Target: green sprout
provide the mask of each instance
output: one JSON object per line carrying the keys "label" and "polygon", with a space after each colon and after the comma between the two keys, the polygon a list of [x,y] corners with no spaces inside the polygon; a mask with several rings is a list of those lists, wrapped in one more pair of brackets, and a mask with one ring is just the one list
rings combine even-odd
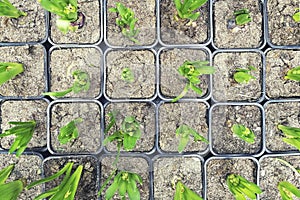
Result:
{"label": "green sprout", "polygon": [[296,8],[295,11],[296,11],[292,17],[295,22],[299,23],[300,21],[300,8]]}
{"label": "green sprout", "polygon": [[227,184],[231,193],[233,194],[236,199],[237,200],[246,200],[246,196],[250,199],[256,199],[256,194],[261,194],[262,192],[262,190],[255,184],[249,181],[243,177],[239,175],[233,174],[231,174],[227,176],[226,181]]}
{"label": "green sprout", "polygon": [[0,85],[1,85],[9,80],[14,78],[16,76],[24,71],[23,65],[19,63],[5,62],[0,62]]}
{"label": "green sprout", "polygon": [[299,150],[300,150],[300,128],[293,127],[281,125],[278,125],[277,128],[283,132],[285,137],[282,140],[286,143],[291,145],[295,147]]}
{"label": "green sprout", "polygon": [[25,12],[23,12],[19,10],[15,7],[7,0],[0,0],[0,16],[5,16],[11,18],[18,18],[22,16],[27,16],[27,13]]}
{"label": "green sprout", "polygon": [[297,187],[290,183],[286,181],[281,181],[283,182],[279,182],[278,187],[278,189],[280,193],[282,200],[293,200],[293,194],[296,197],[300,197],[300,191]]}
{"label": "green sprout", "polygon": [[241,124],[235,124],[231,127],[231,131],[237,136],[241,139],[248,143],[253,144],[255,141],[255,135],[253,131]]}
{"label": "green sprout", "polygon": [[24,184],[21,180],[17,180],[6,183],[5,183],[14,168],[14,164],[10,165],[0,171],[0,199],[3,200],[17,200],[19,195],[23,190],[24,186]]}
{"label": "green sprout", "polygon": [[73,120],[61,128],[60,127],[60,132],[58,136],[58,139],[61,144],[65,144],[69,142],[74,139],[78,138],[79,134],[78,129],[76,126],[77,124],[82,122],[83,120],[82,118],[78,118],[74,120]]}
{"label": "green sprout", "polygon": [[18,157],[23,153],[31,139],[33,135],[35,127],[36,127],[36,122],[34,121],[29,121],[27,122],[8,122],[8,124],[15,125],[15,126],[9,129],[4,131],[4,133],[0,134],[0,138],[3,137],[11,135],[15,135],[16,136],[15,140],[11,146],[9,150],[9,153],[12,153],[16,151],[16,156]]}
{"label": "green sprout", "polygon": [[125,197],[126,193],[127,193],[130,200],[140,200],[140,193],[137,187],[137,182],[141,184],[142,184],[142,180],[141,176],[135,173],[125,171],[121,171],[115,176],[113,182],[106,191],[105,198],[107,200],[108,200],[112,199],[113,195],[118,191],[119,194],[121,199],[124,200],[125,200]]}
{"label": "green sprout", "polygon": [[251,22],[252,19],[251,18],[250,13],[248,9],[241,9],[239,10],[234,12],[235,20],[236,24],[241,26],[246,24],[250,22]]}
{"label": "green sprout", "polygon": [[207,144],[209,143],[207,139],[202,136],[196,131],[190,127],[186,125],[180,125],[176,130],[176,136],[180,138],[178,149],[178,152],[181,153],[184,149],[188,143],[190,139],[190,136],[194,137],[194,142],[201,141],[205,142]]}
{"label": "green sprout", "polygon": [[85,17],[81,12],[78,12],[77,0],[38,0],[38,1],[44,9],[48,11],[57,15],[56,24],[57,28],[63,33],[65,34],[69,31],[73,31],[73,32],[80,28],[82,28],[84,23]]}
{"label": "green sprout", "polygon": [[299,83],[300,79],[300,66],[298,66],[289,70],[284,78],[288,80],[291,80],[298,81]]}
{"label": "green sprout", "polygon": [[123,68],[121,76],[121,79],[129,83],[135,82],[134,81],[134,75],[131,69],[127,67],[125,68]]}
{"label": "green sprout", "polygon": [[187,80],[186,86],[185,87],[181,93],[177,97],[172,100],[172,102],[175,102],[182,98],[188,91],[190,89],[197,93],[197,94],[202,95],[202,89],[196,86],[198,84],[200,84],[200,80],[198,77],[198,76],[206,74],[212,74],[216,71],[215,70],[212,66],[208,66],[209,62],[207,61],[185,61],[178,69],[179,74],[186,78]]}
{"label": "green sprout", "polygon": [[59,177],[65,173],[65,175],[63,179],[59,185],[37,196],[34,200],[41,200],[48,197],[52,200],[74,200],[78,185],[80,178],[82,173],[83,167],[82,165],[79,165],[73,174],[71,174],[73,163],[69,162],[60,170],[56,173],[51,176],[42,179],[37,181],[33,182],[27,186],[26,185],[26,189],[29,189],[37,185],[45,183],[53,180]]}
{"label": "green sprout", "polygon": [[175,193],[174,200],[203,200],[199,195],[190,189],[186,186],[180,181],[178,181],[176,185],[176,189]]}
{"label": "green sprout", "polygon": [[47,92],[42,94],[45,95],[56,97],[62,97],[69,93],[73,91],[76,94],[82,91],[88,91],[90,87],[90,78],[88,73],[84,71],[78,70],[77,70],[73,72],[72,75],[74,79],[73,86],[68,89],[64,91],[52,92]]}
{"label": "green sprout", "polygon": [[177,11],[177,15],[174,16],[175,20],[178,20],[178,18],[185,19],[190,19],[191,21],[198,20],[196,19],[200,16],[200,12],[193,12],[196,10],[206,3],[209,0],[183,0],[183,2],[182,4],[182,0],[174,0],[175,6]]}
{"label": "green sprout", "polygon": [[235,71],[233,78],[234,76],[234,80],[238,83],[250,83],[248,82],[252,79],[257,79],[249,73],[251,73],[251,71],[255,71],[257,70],[256,68],[252,66],[248,66],[248,69],[244,69],[240,68],[236,69],[236,73]]}
{"label": "green sprout", "polygon": [[109,11],[112,12],[117,13],[119,16],[120,17],[116,19],[116,23],[122,30],[122,34],[130,40],[137,44],[139,44],[139,42],[135,37],[138,35],[139,31],[135,26],[135,24],[139,20],[133,16],[135,15],[134,13],[131,9],[126,7],[121,3],[117,2],[115,8],[110,8]]}

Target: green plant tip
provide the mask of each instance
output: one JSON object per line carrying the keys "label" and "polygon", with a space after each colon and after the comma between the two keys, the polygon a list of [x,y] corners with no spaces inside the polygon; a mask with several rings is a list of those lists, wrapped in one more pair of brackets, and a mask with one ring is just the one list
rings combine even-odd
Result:
{"label": "green plant tip", "polygon": [[79,137],[79,134],[77,126],[76,126],[77,124],[82,122],[83,120],[82,118],[78,118],[74,120],[73,120],[64,126],[60,128],[60,132],[58,136],[58,141],[59,139],[60,144],[65,144]]}
{"label": "green plant tip", "polygon": [[123,68],[121,75],[121,79],[125,81],[125,82],[132,83],[134,82],[134,75],[131,69],[127,67],[125,68]]}
{"label": "green plant tip", "polygon": [[292,127],[291,126],[277,125],[278,129],[282,131],[284,134],[284,136],[282,140],[286,143],[295,147],[300,151],[300,128]]}
{"label": "green plant tip", "polygon": [[300,79],[300,66],[298,66],[289,70],[284,78],[288,80],[298,81],[299,83]]}
{"label": "green plant tip", "polygon": [[0,16],[3,16],[11,18],[18,18],[22,16],[27,16],[27,13],[25,12],[23,12],[19,10],[14,6],[7,0],[0,0]]}
{"label": "green plant tip", "polygon": [[24,71],[23,64],[10,62],[0,62],[0,85],[1,85],[6,82],[16,77],[16,76]]}
{"label": "green plant tip", "polygon": [[253,131],[241,124],[235,124],[231,127],[231,131],[237,136],[241,139],[248,143],[253,144],[255,141],[256,136],[255,135]]}
{"label": "green plant tip", "polygon": [[236,72],[235,72],[233,77],[236,82],[242,84],[246,84],[250,82],[250,80],[255,79],[253,80],[257,79],[252,75],[251,74],[250,75],[251,71],[256,71],[257,69],[255,67],[251,66],[249,66],[248,69],[244,69],[240,68],[236,69]]}
{"label": "green plant tip", "polygon": [[235,20],[236,24],[240,26],[244,25],[252,21],[252,19],[250,15],[250,13],[248,9],[241,9],[239,10],[234,12]]}
{"label": "green plant tip", "polygon": [[189,19],[192,21],[197,20],[200,15],[200,12],[194,12],[198,9],[208,1],[209,0],[174,0],[175,8],[176,6],[177,13],[178,14],[174,15],[175,20],[178,20],[178,18],[185,19]]}
{"label": "green plant tip", "polygon": [[180,181],[179,180],[176,184],[176,188],[175,193],[174,200],[203,200],[199,195],[190,189]]}
{"label": "green plant tip", "polygon": [[293,196],[298,197],[299,199],[300,195],[300,191],[297,187],[290,183],[286,181],[283,181],[279,183],[277,188],[278,188],[279,191],[281,196],[282,200],[293,200]]}
{"label": "green plant tip", "polygon": [[295,9],[296,11],[292,17],[295,22],[299,23],[300,21],[300,8],[297,8]]}

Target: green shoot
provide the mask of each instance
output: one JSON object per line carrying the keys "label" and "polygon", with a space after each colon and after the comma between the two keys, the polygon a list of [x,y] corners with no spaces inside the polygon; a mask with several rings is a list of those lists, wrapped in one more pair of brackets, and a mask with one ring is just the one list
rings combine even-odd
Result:
{"label": "green shoot", "polygon": [[300,191],[297,187],[290,183],[286,181],[283,181],[278,184],[278,189],[280,193],[282,200],[293,200],[293,194],[296,197],[300,197]]}
{"label": "green shoot", "polygon": [[76,126],[76,124],[80,123],[84,120],[82,118],[78,118],[74,120],[73,120],[66,125],[61,128],[60,127],[60,132],[58,136],[58,139],[61,144],[65,144],[69,142],[74,139],[78,138],[79,134],[78,129]]}
{"label": "green shoot", "polygon": [[44,9],[48,11],[57,15],[56,24],[57,28],[63,33],[65,34],[69,31],[73,31],[73,32],[80,28],[82,28],[84,23],[85,17],[81,12],[78,12],[77,0],[38,0],[38,1]]}
{"label": "green shoot", "polygon": [[[140,123],[136,120],[134,116],[127,116],[123,121],[120,129],[116,131],[111,135],[106,138],[103,142],[103,145],[105,145],[109,142],[117,141],[118,147],[119,148],[123,147],[126,151],[128,151],[133,150],[135,146],[137,141],[141,136]],[[111,118],[111,122],[115,122],[115,115],[112,113],[110,113]],[[114,124],[109,124],[110,129]],[[106,133],[110,130],[108,129],[107,128],[105,133]]]}
{"label": "green shoot", "polygon": [[7,63],[0,62],[0,85],[1,85],[9,80],[14,78],[16,76],[24,71],[23,65],[19,63],[5,62]]}
{"label": "green shoot", "polygon": [[298,81],[299,83],[300,79],[300,66],[298,66],[289,70],[284,78],[288,80],[291,80]]}
{"label": "green shoot", "polygon": [[64,91],[54,92],[48,92],[42,94],[45,95],[56,97],[62,97],[73,91],[76,94],[82,91],[88,91],[90,87],[90,78],[88,73],[80,70],[77,70],[73,72],[72,75],[74,79],[73,86],[68,89]]}
{"label": "green shoot", "polygon": [[197,20],[200,15],[200,12],[193,12],[196,10],[206,3],[209,0],[183,0],[183,2],[182,4],[182,0],[174,0],[175,6],[177,11],[177,15],[174,16],[175,20],[178,20],[178,18],[185,19],[189,19],[192,21]]}
{"label": "green shoot", "polygon": [[236,24],[241,26],[246,24],[250,22],[251,22],[252,19],[251,18],[250,13],[248,9],[242,9],[234,12],[235,20]]}
{"label": "green shoot", "polygon": [[250,199],[256,199],[256,194],[261,194],[262,192],[262,190],[255,184],[249,181],[243,177],[239,175],[233,174],[231,174],[227,176],[226,182],[228,186],[230,191],[234,196],[236,199],[237,200],[244,200],[246,199],[245,195],[246,196]]}
{"label": "green shoot", "polygon": [[283,132],[285,136],[282,140],[286,143],[291,145],[295,147],[299,150],[300,150],[300,128],[293,127],[281,125],[278,125],[277,128]]}
{"label": "green shoot", "polygon": [[202,95],[202,89],[196,86],[196,85],[200,83],[200,79],[197,77],[204,74],[212,74],[216,71],[215,70],[212,66],[208,66],[209,62],[207,61],[185,61],[178,69],[179,74],[186,78],[187,80],[186,86],[185,87],[181,93],[175,98],[170,102],[175,102],[182,98],[188,91],[190,89],[197,93],[198,95]]}
{"label": "green shoot", "polygon": [[203,200],[199,195],[190,189],[186,186],[180,181],[178,181],[176,185],[176,189],[175,193],[174,200]]}
{"label": "green shoot", "polygon": [[9,153],[12,153],[16,151],[16,156],[18,157],[23,153],[31,139],[33,135],[35,127],[36,127],[36,122],[34,121],[30,121],[26,122],[7,122],[10,124],[15,126],[5,131],[4,133],[0,134],[0,138],[3,137],[11,135],[15,135],[16,136],[15,140],[10,148]]}
{"label": "green shoot", "polygon": [[0,199],[5,200],[17,200],[19,195],[23,190],[24,186],[23,182],[21,180],[17,180],[6,183],[5,183],[14,168],[14,165],[9,165],[9,166],[5,168],[0,171]]}
{"label": "green shoot", "polygon": [[292,17],[295,22],[299,23],[300,21],[300,8],[296,8],[295,11],[296,11]]}
{"label": "green shoot", "polygon": [[248,82],[252,79],[257,79],[249,73],[252,71],[258,70],[254,67],[253,66],[249,66],[248,69],[244,69],[240,68],[236,69],[236,71],[234,75],[234,80],[239,83],[250,83]]}
{"label": "green shoot", "polygon": [[112,199],[112,198],[117,191],[119,192],[120,198],[125,200],[125,197],[126,193],[127,193],[130,200],[140,200],[140,193],[137,187],[137,182],[141,184],[142,184],[142,180],[141,176],[135,173],[125,171],[121,171],[115,176],[113,182],[107,190],[106,189],[105,199],[108,200]]}
{"label": "green shoot", "polygon": [[137,44],[139,44],[139,42],[135,37],[138,35],[139,31],[137,28],[136,30],[135,23],[139,20],[133,16],[135,15],[134,13],[131,9],[126,7],[121,3],[117,2],[115,8],[110,8],[109,11],[112,12],[117,13],[119,16],[120,17],[116,19],[116,23],[122,30],[122,34],[130,40]]}
{"label": "green shoot", "polygon": [[253,144],[255,141],[255,135],[253,131],[241,124],[235,124],[231,127],[231,131],[237,136],[241,139],[248,143]]}
{"label": "green shoot", "polygon": [[29,189],[37,185],[45,183],[53,180],[59,177],[65,173],[65,175],[63,179],[59,185],[37,196],[34,200],[41,200],[48,197],[53,200],[74,200],[78,185],[81,175],[83,169],[83,165],[79,165],[73,174],[71,174],[73,163],[68,162],[60,171],[59,171],[53,175],[34,182],[33,182],[26,187],[26,189]]}
{"label": "green shoot", "polygon": [[180,138],[178,149],[178,152],[181,153],[184,149],[188,143],[190,139],[190,136],[194,137],[194,142],[201,141],[206,143],[207,144],[209,143],[207,139],[202,136],[196,131],[190,127],[186,125],[180,125],[176,130],[176,136]]}
{"label": "green shoot", "polygon": [[123,68],[121,76],[121,79],[125,81],[126,82],[130,83],[134,82],[134,75],[130,68],[126,67],[127,68]]}
{"label": "green shoot", "polygon": [[22,16],[27,16],[27,13],[25,12],[23,12],[19,10],[15,7],[7,0],[0,0],[0,16],[5,16],[11,18],[18,18]]}

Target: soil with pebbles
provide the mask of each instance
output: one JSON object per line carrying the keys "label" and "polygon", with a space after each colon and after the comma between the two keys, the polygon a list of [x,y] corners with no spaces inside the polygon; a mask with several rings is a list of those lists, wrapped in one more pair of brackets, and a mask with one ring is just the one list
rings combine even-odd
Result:
{"label": "soil with pebbles", "polygon": [[[178,152],[179,137],[175,137],[176,135],[176,129],[181,125],[187,125],[195,130],[201,135],[206,138],[208,137],[208,121],[207,116],[208,106],[203,103],[188,102],[190,103],[165,103],[160,105],[159,110],[159,144],[160,148],[164,151],[171,152]],[[209,146],[205,143],[200,141],[194,142],[192,135],[189,142],[184,151],[189,152],[198,151],[203,152]]]}
{"label": "soil with pebbles", "polygon": [[16,19],[14,18],[9,19],[9,18],[0,15],[0,42],[40,42],[46,39],[46,13],[45,11],[36,0],[9,0],[16,8],[23,12],[27,12],[27,16],[23,16]]}
{"label": "soil with pebbles", "polygon": [[[240,1],[232,0],[218,0],[213,3],[214,31],[214,45],[219,48],[255,48],[260,47],[263,43],[263,18],[262,11],[263,7],[261,1],[262,0],[247,1],[249,0],[238,0]],[[234,12],[244,8],[249,10],[252,21],[245,25],[241,26],[234,25],[229,27],[229,21],[234,19]]]}
{"label": "soil with pebbles", "polygon": [[300,23],[295,22],[292,17],[296,10],[299,6],[299,0],[268,0],[267,3],[268,21],[268,25],[270,41],[273,45],[300,45]]}
{"label": "soil with pebbles", "polygon": [[299,113],[300,102],[272,102],[265,105],[265,112],[266,118],[265,122],[266,130],[265,136],[266,134],[266,145],[267,149],[274,152],[279,151],[285,151],[296,150],[296,147],[289,145],[282,141],[283,137],[284,139],[284,134],[276,127],[280,124],[287,126],[298,127],[299,127],[300,118],[299,120],[300,112]]}
{"label": "soil with pebbles", "polygon": [[[165,98],[174,98],[180,94],[184,88],[187,82],[186,78],[179,74],[178,69],[185,61],[208,61],[208,56],[207,52],[201,49],[192,49],[182,48],[178,49],[165,49],[161,51],[159,57],[160,83],[159,87],[161,95]],[[203,75],[199,77],[201,82],[197,86],[202,89],[202,98],[208,94],[209,80],[209,75]],[[189,92],[185,95],[183,99],[186,98],[197,98],[199,95],[190,89]]]}
{"label": "soil with pebbles", "polygon": [[[93,102],[73,102],[71,103],[57,103],[52,106],[50,111],[51,113],[50,131],[51,137],[50,143],[52,148],[54,152],[59,153],[80,153],[78,154],[87,153],[96,153],[100,149],[101,145],[101,134],[100,129],[101,118],[100,120],[101,113],[101,109],[99,105]],[[82,117],[82,122],[76,124],[79,134],[78,138],[71,141],[66,144],[60,144],[58,137],[61,128],[73,120],[77,119]]]}
{"label": "soil with pebbles", "polygon": [[0,46],[0,62],[14,62],[23,64],[24,71],[12,79],[6,82],[0,86],[0,93],[2,96],[15,97],[34,97],[41,96],[45,90],[46,86],[45,63],[44,65],[45,59],[45,52],[43,46],[39,45],[27,45],[23,46]]}
{"label": "soil with pebbles", "polygon": [[[91,156],[82,156],[78,157],[64,157],[48,158],[44,162],[43,166],[45,177],[51,176],[63,168],[68,162],[74,162],[72,173],[76,170],[79,165],[83,165],[83,169],[74,200],[97,200],[98,198],[99,185],[98,172],[97,162],[98,162],[96,158]],[[51,189],[59,184],[62,180],[65,175],[66,174],[45,184],[45,189],[47,190]]]}
{"label": "soil with pebbles", "polygon": [[[106,21],[107,25],[106,26],[107,32],[106,39],[108,44],[114,46],[132,46],[139,45],[148,46],[154,44],[156,41],[156,0],[141,0],[137,1],[125,0],[108,0],[106,5],[107,13],[106,17],[107,17]],[[135,24],[136,29],[140,32],[135,37],[140,43],[135,43],[130,40],[122,34],[121,29],[116,23],[116,19],[118,18],[118,14],[109,11],[109,9],[115,7],[116,2],[119,2],[134,12],[134,17],[138,20]]]}
{"label": "soil with pebbles", "polygon": [[[218,154],[255,154],[259,153],[262,149],[262,113],[261,109],[257,106],[253,105],[218,105],[213,107],[211,111],[211,147],[214,152]],[[241,124],[253,131],[256,137],[254,143],[250,144],[241,139],[232,133],[231,128],[235,124]]]}
{"label": "soil with pebbles", "polygon": [[101,35],[101,26],[100,15],[101,13],[99,0],[78,0],[78,11],[83,13],[85,17],[85,21],[84,26],[80,29],[76,30],[75,32],[69,31],[69,32],[65,34],[60,31],[56,26],[56,20],[57,16],[53,14],[50,14],[50,37],[51,41],[57,44],[70,44],[68,43],[76,44],[80,43],[91,44],[97,43],[100,39]]}
{"label": "soil with pebbles", "polygon": [[[13,100],[8,100],[1,103],[1,126],[2,134],[6,130],[11,128],[15,126],[13,126],[8,124],[8,122],[13,121],[19,121],[23,122],[32,120],[36,121],[37,124],[32,137],[30,141],[27,146],[29,148],[42,148],[46,146],[47,140],[47,109],[48,103],[44,100],[25,100],[21,101]],[[1,147],[5,149],[9,149],[15,140],[15,135],[10,135],[0,139]]]}
{"label": "soil with pebbles", "polygon": [[[140,123],[141,137],[137,142],[135,147],[132,151],[151,151],[154,147],[156,130],[155,119],[155,108],[153,104],[149,103],[109,103],[105,109],[105,125],[107,126],[110,121],[108,115],[111,111],[117,112],[116,123],[107,134],[105,137],[120,129],[122,123],[126,116],[134,116],[136,120]],[[106,148],[110,151],[117,151],[116,142],[107,144]]]}
{"label": "soil with pebbles", "polygon": [[[213,76],[213,96],[214,100],[219,101],[257,101],[261,98],[263,93],[262,89],[263,75],[262,70],[263,72],[262,56],[260,53],[254,52],[221,52],[216,54],[213,58],[213,66],[217,69]],[[238,83],[233,79],[234,74],[238,68],[247,69],[250,65],[258,69],[249,73],[256,78],[252,79],[249,83]]]}
{"label": "soil with pebbles", "polygon": [[[106,64],[106,95],[110,98],[116,99],[147,98],[152,98],[155,94],[156,81],[155,74],[156,76],[155,56],[152,51],[141,50],[135,51],[121,50],[116,51],[111,51],[107,53],[105,58]],[[121,79],[121,75],[124,68],[129,68],[133,74],[135,80],[131,83]]]}
{"label": "soil with pebbles", "polygon": [[[142,177],[142,184],[138,183],[137,182],[137,186],[140,192],[140,200],[146,200],[150,199],[150,174],[149,176],[150,169],[149,162],[148,164],[147,160],[141,157],[132,157],[120,156],[117,166],[118,170],[118,172],[122,171],[126,171],[134,173],[136,173]],[[115,159],[115,157],[110,156],[107,156],[103,157],[100,163],[101,167],[100,169],[101,173],[100,182],[101,180],[101,186],[105,180],[107,180],[108,177],[114,169],[113,163]],[[107,187],[102,194],[103,198],[105,196],[105,192],[110,185],[111,185],[112,181],[110,181],[107,186]],[[120,196],[117,194],[111,199],[115,200],[119,200]],[[127,194],[125,199],[129,199]]]}
{"label": "soil with pebbles", "polygon": [[202,176],[202,162],[198,157],[194,156],[177,157],[173,157],[159,157],[154,160],[153,168],[154,172],[154,199],[163,200],[170,200],[174,199],[175,191],[174,184],[179,180],[189,188],[195,192],[202,197],[202,187],[203,189],[202,181],[203,177]]}
{"label": "soil with pebbles", "polygon": [[209,25],[209,3],[204,4],[194,12],[200,12],[200,15],[197,20],[195,20],[191,23],[189,19],[181,19],[175,20],[174,17],[177,12],[175,5],[173,0],[160,0],[160,16],[161,40],[166,44],[199,44],[204,43],[208,41],[210,36],[209,33],[210,28]]}
{"label": "soil with pebbles", "polygon": [[275,49],[273,50],[267,51],[266,56],[266,95],[270,98],[274,98],[274,99],[278,98],[293,97],[300,97],[300,91],[299,82],[291,80],[288,80],[284,78],[287,73],[290,69],[294,68],[300,65],[300,50],[287,50]]}
{"label": "soil with pebbles", "polygon": [[[263,192],[264,193],[260,194],[260,199],[266,199],[270,200],[277,199],[281,199],[281,197],[279,191],[277,187],[280,181],[287,181],[294,185],[298,188],[300,187],[300,174],[298,173],[293,172],[292,169],[285,164],[278,160],[277,159],[277,158],[285,160],[295,168],[300,170],[300,156],[293,156],[283,155],[285,156],[268,157],[264,157],[260,159],[260,179],[259,183],[260,187],[263,191]],[[294,198],[295,200],[297,199],[299,200],[299,198]]]}
{"label": "soil with pebbles", "polygon": [[209,200],[222,199],[231,200],[235,200],[226,183],[226,179],[229,174],[237,174],[242,176],[249,181],[256,183],[257,177],[257,166],[255,162],[251,159],[243,158],[226,158],[228,159],[214,158],[216,159],[211,159],[206,162],[206,199]]}

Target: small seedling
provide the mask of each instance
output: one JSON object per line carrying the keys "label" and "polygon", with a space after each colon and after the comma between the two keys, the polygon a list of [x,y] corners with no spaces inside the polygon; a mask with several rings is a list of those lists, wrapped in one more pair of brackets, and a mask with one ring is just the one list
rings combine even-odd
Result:
{"label": "small seedling", "polygon": [[[127,151],[133,150],[135,146],[137,141],[141,136],[140,123],[136,120],[134,116],[127,116],[123,121],[120,129],[115,131],[112,135],[108,136],[103,142],[103,145],[109,144],[107,143],[110,142],[116,141],[117,143],[118,149],[122,147]],[[108,126],[108,128],[106,128],[105,132],[106,134],[115,123],[116,122],[115,117],[116,113],[111,113],[109,114],[110,118],[110,122]]]}
{"label": "small seedling", "polygon": [[47,92],[42,94],[45,95],[56,97],[62,97],[71,92],[73,92],[76,94],[83,91],[88,91],[90,87],[90,78],[88,73],[84,71],[78,70],[77,70],[73,72],[72,75],[74,79],[73,86],[68,89],[64,91],[54,92]]}
{"label": "small seedling", "polygon": [[14,168],[14,165],[10,165],[0,171],[0,199],[3,200],[17,200],[19,195],[23,190],[24,186],[23,182],[21,180],[17,180],[6,183],[5,183]]}
{"label": "small seedling", "polygon": [[0,0],[0,16],[3,16],[11,18],[18,18],[22,16],[27,16],[27,13],[25,12],[23,12],[19,10],[15,7],[7,0]]}
{"label": "small seedling", "polygon": [[5,131],[4,133],[0,134],[0,138],[3,137],[11,135],[15,135],[16,136],[15,140],[11,146],[9,150],[9,153],[12,153],[16,151],[16,156],[18,157],[23,153],[31,139],[33,135],[35,127],[36,127],[36,122],[34,121],[30,121],[26,122],[8,122],[8,124],[15,125],[15,126]]}
{"label": "small seedling", "polygon": [[189,89],[191,89],[195,92],[200,95],[202,95],[202,89],[196,86],[196,85],[200,83],[200,78],[199,80],[198,76],[206,74],[212,74],[216,71],[215,70],[212,66],[208,66],[209,62],[207,61],[185,61],[178,69],[179,74],[186,78],[187,80],[186,86],[185,87],[181,93],[177,97],[172,100],[172,102],[175,102],[182,98],[187,93]]}
{"label": "small seedling", "polygon": [[83,27],[84,25],[85,17],[82,12],[78,12],[77,0],[38,0],[38,1],[44,9],[48,11],[57,15],[56,24],[57,28],[63,33],[65,34],[69,31],[73,31],[73,32]]}
{"label": "small seedling", "polygon": [[298,66],[289,70],[284,78],[288,80],[291,80],[298,81],[299,83],[300,79],[300,66]]}
{"label": "small seedling", "polygon": [[252,79],[256,79],[253,75],[249,74],[252,72],[250,71],[256,71],[257,69],[255,67],[251,66],[249,66],[248,69],[244,69],[240,68],[236,69],[236,72],[234,74],[234,80],[238,83],[250,83],[248,82]]}
{"label": "small seedling", "polygon": [[295,147],[299,150],[300,150],[300,128],[293,127],[281,125],[278,125],[277,128],[283,132],[285,136],[282,140],[286,143],[291,145]]}
{"label": "small seedling", "polygon": [[190,189],[186,186],[180,181],[178,181],[176,185],[176,189],[175,193],[174,200],[203,200],[199,195]]}
{"label": "small seedling", "polygon": [[193,12],[196,10],[206,3],[208,1],[206,0],[183,0],[183,2],[182,4],[182,0],[174,0],[175,6],[177,11],[177,15],[174,16],[175,20],[178,20],[178,18],[185,19],[189,19],[192,21],[197,20],[200,15],[200,12]]}
{"label": "small seedling", "polygon": [[231,174],[227,176],[226,182],[228,186],[230,191],[234,196],[236,199],[237,200],[245,200],[247,196],[250,199],[256,199],[256,194],[261,194],[262,192],[262,190],[255,184],[249,181],[243,177],[239,175],[233,174]]}
{"label": "small seedling", "polygon": [[295,22],[299,23],[300,21],[300,8],[296,8],[295,11],[296,11],[292,17]]}
{"label": "small seedling", "polygon": [[112,12],[117,13],[119,16],[120,17],[116,19],[116,24],[122,29],[121,31],[124,36],[135,43],[139,44],[139,42],[135,37],[138,35],[139,31],[135,26],[138,19],[133,16],[135,15],[134,13],[131,9],[126,7],[121,3],[117,2],[115,8],[110,8],[109,11]]}
{"label": "small seedling", "polygon": [[252,19],[251,18],[250,13],[248,9],[242,9],[234,12],[235,20],[236,24],[241,26],[246,24],[250,22],[251,22]]}
{"label": "small seedling", "polygon": [[255,135],[253,131],[241,124],[235,124],[231,127],[231,131],[237,136],[241,139],[248,143],[253,144],[255,141]]}
{"label": "small seedling", "polygon": [[60,144],[65,144],[77,138],[78,138],[79,134],[77,126],[76,126],[77,124],[82,122],[83,120],[82,118],[78,118],[74,120],[73,120],[66,125],[61,128],[60,127],[60,132],[58,136],[58,141],[59,139]]}
{"label": "small seedling", "polygon": [[125,197],[126,193],[127,193],[130,200],[139,200],[140,198],[140,193],[137,187],[137,183],[138,183],[142,184],[142,180],[141,176],[135,173],[124,171],[120,171],[115,177],[112,184],[110,186],[106,191],[105,198],[106,200],[110,200],[117,191],[119,192],[120,198],[125,200]]}
{"label": "small seedling", "polygon": [[127,67],[125,68],[123,68],[121,76],[121,79],[125,81],[126,82],[130,83],[134,82],[134,75],[131,69]]}
{"label": "small seedling", "polygon": [[278,189],[280,193],[282,200],[293,200],[293,194],[294,196],[299,198],[300,196],[300,191],[297,187],[290,183],[286,181],[283,181],[278,184]]}
{"label": "small seedling", "polygon": [[78,185],[81,175],[83,169],[83,165],[79,165],[73,174],[71,174],[73,163],[68,162],[61,170],[51,176],[42,179],[37,181],[33,182],[26,187],[26,189],[29,189],[37,185],[39,185],[53,180],[59,177],[65,173],[65,175],[63,179],[59,185],[37,196],[34,200],[41,200],[48,197],[53,200],[74,200]]}
{"label": "small seedling", "polygon": [[194,137],[194,142],[201,141],[205,142],[207,144],[209,143],[207,139],[202,136],[196,131],[190,127],[186,125],[180,125],[176,130],[176,136],[180,138],[179,144],[178,147],[178,152],[181,153],[184,149],[188,143],[190,139],[190,136]]}
{"label": "small seedling", "polygon": [[11,79],[12,79],[16,76],[24,71],[23,65],[19,63],[5,62],[0,62],[0,85],[1,85]]}

